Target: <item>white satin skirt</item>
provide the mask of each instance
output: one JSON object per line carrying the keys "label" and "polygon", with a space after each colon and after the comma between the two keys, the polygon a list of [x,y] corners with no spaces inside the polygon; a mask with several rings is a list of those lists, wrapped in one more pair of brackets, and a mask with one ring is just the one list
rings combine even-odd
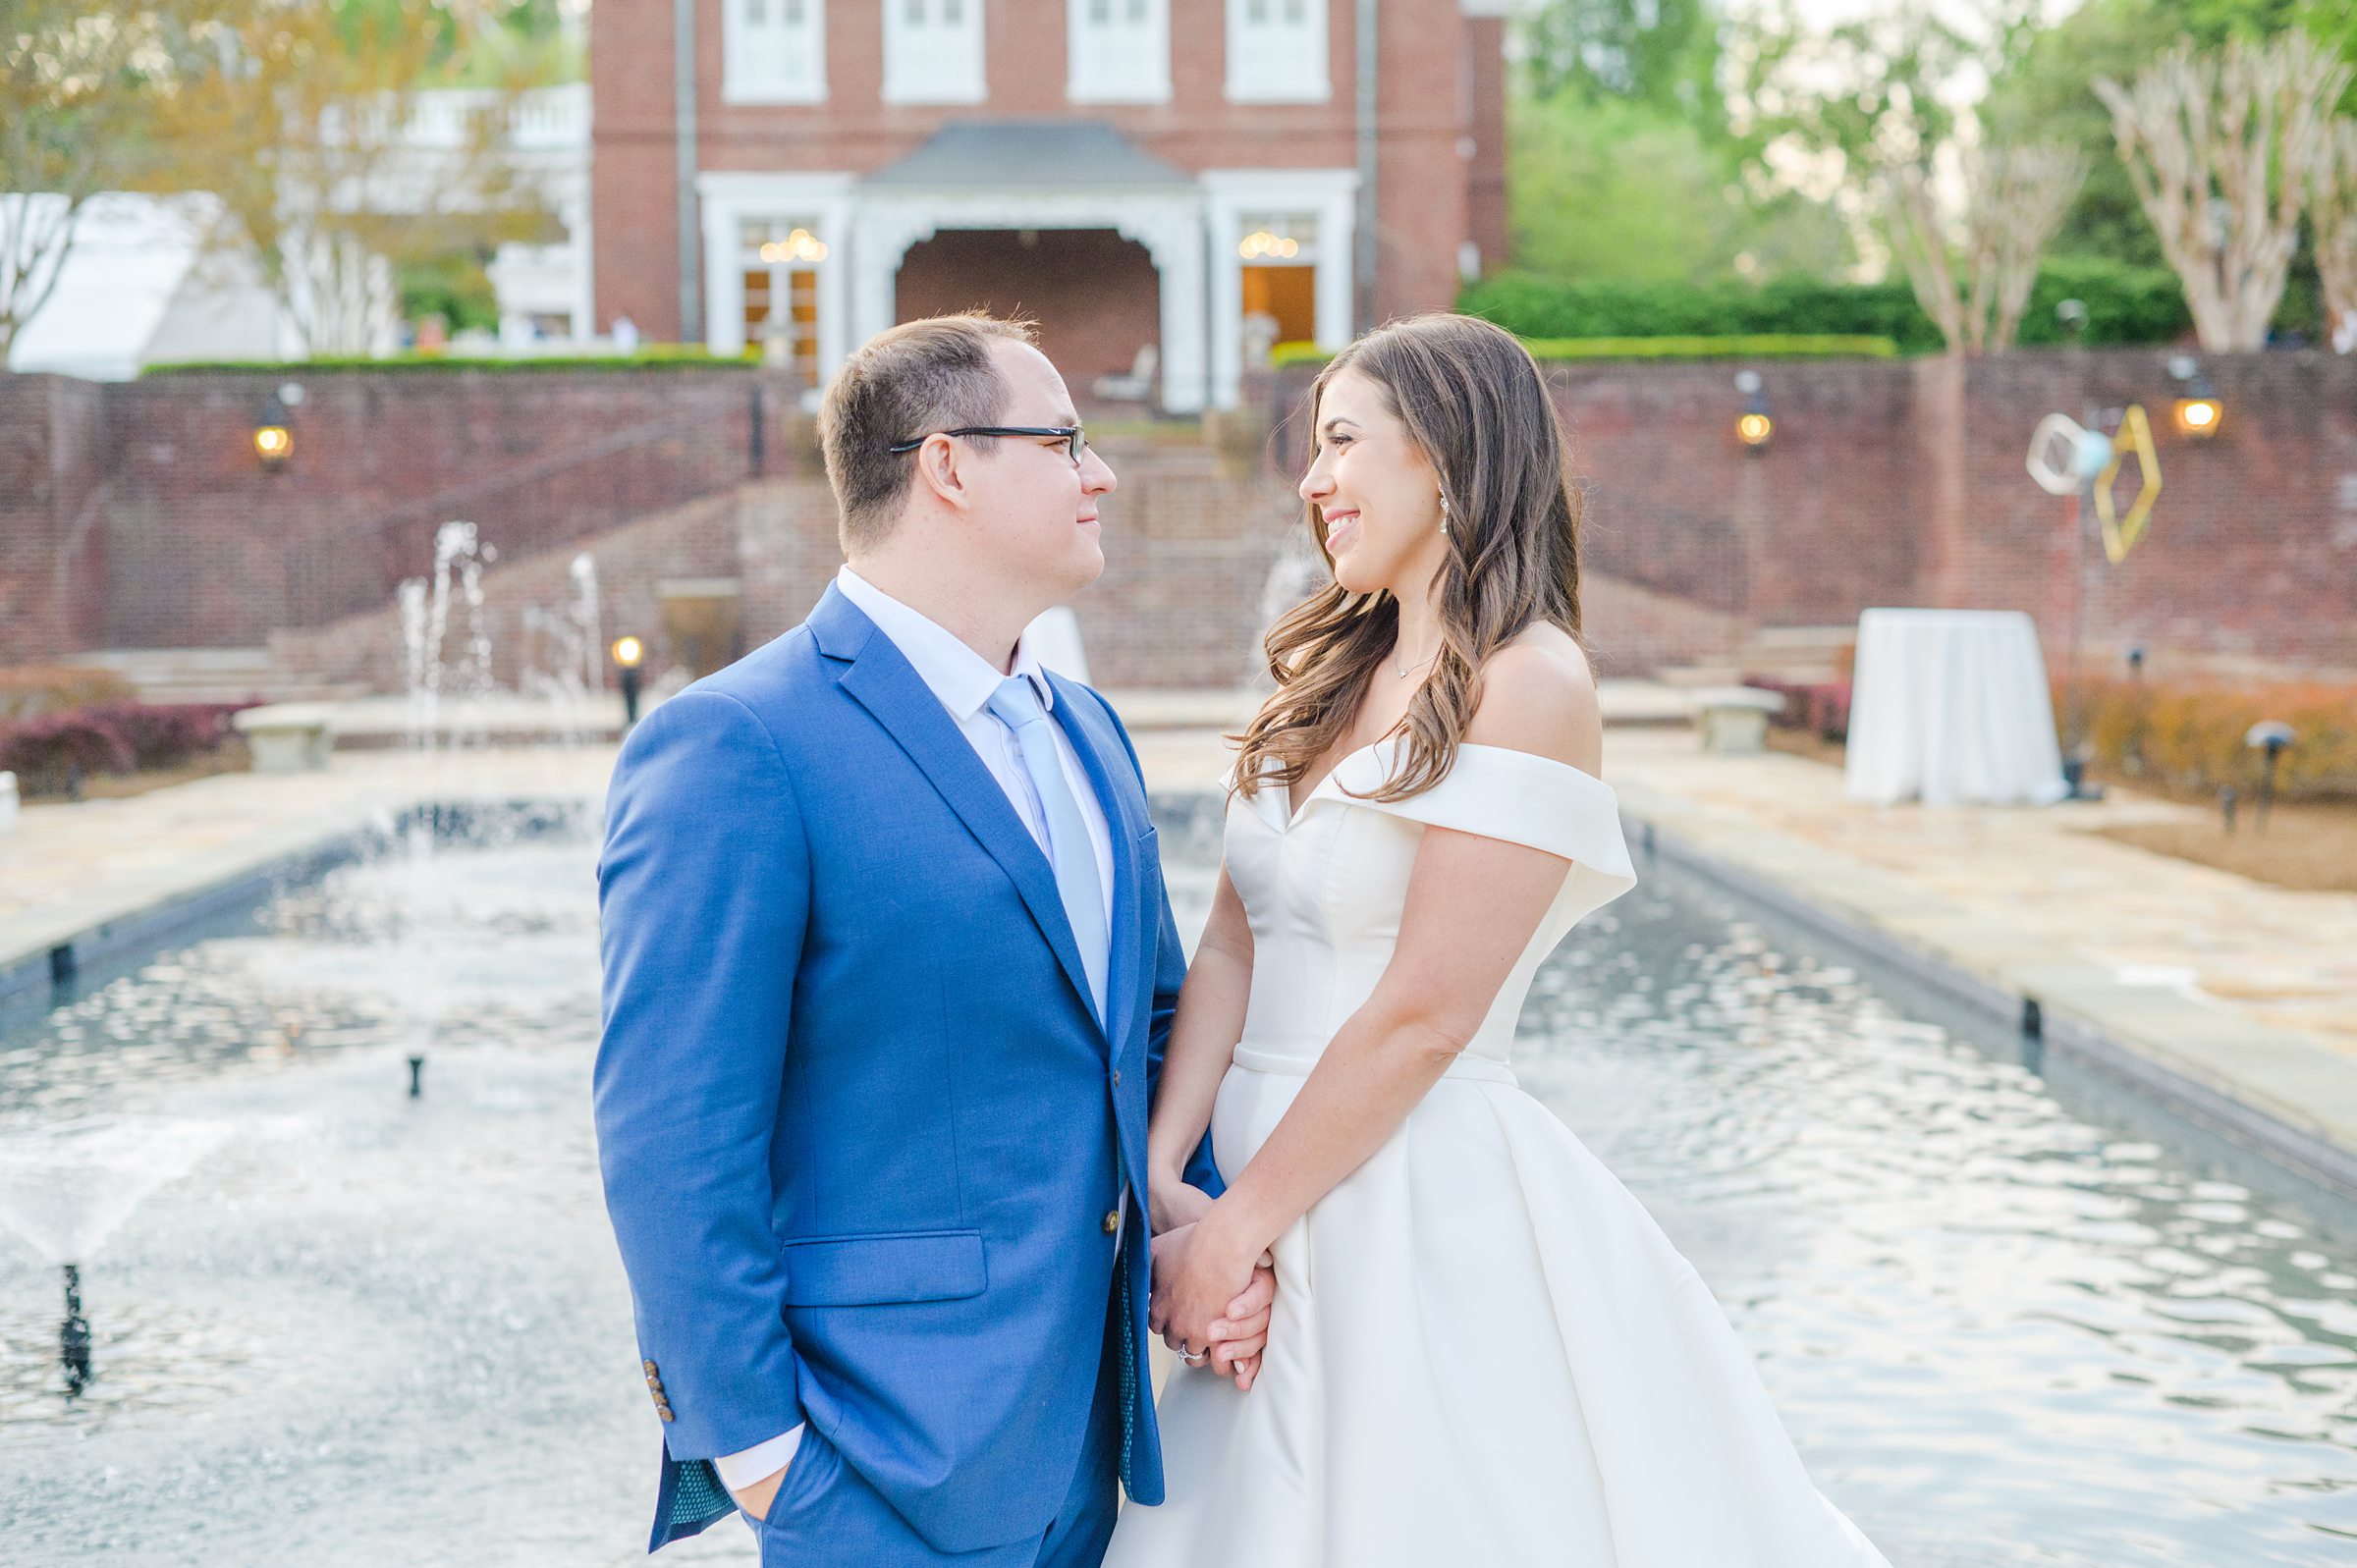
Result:
{"label": "white satin skirt", "polygon": [[[1168,1485],[1164,1504],[1123,1508],[1106,1568],[1889,1568],[1882,1554],[1813,1486],[1728,1321],[1699,1276],[1633,1197],[1555,1116],[1517,1088],[1504,1063],[1462,1057],[1378,1153],[1290,1228],[1275,1247],[1278,1292],[1263,1371],[1249,1392],[1211,1372],[1176,1367],[1158,1407]],[[1231,1177],[1263,1143],[1297,1092],[1309,1064],[1241,1054],[1218,1092],[1213,1145]]]}

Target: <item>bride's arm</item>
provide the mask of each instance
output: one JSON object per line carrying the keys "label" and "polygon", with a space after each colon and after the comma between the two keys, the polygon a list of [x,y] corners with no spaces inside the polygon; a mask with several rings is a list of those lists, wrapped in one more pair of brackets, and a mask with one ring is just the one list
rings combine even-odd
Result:
{"label": "bride's arm", "polygon": [[[1383,1145],[1472,1038],[1563,883],[1569,862],[1545,850],[1469,833],[1427,827],[1415,856],[1394,954],[1369,1000],[1341,1027],[1272,1134],[1221,1198],[1203,1216],[1153,1325],[1161,1332],[1199,1344],[1261,1252]],[[1594,771],[1602,723],[1592,687],[1566,681],[1559,672],[1502,655],[1486,673],[1484,702],[1465,738],[1542,755]]]}
{"label": "bride's arm", "polygon": [[1223,865],[1209,915],[1178,1001],[1150,1117],[1148,1141],[1149,1212],[1155,1232],[1194,1221],[1207,1205],[1207,1196],[1186,1183],[1182,1171],[1208,1127],[1217,1091],[1240,1036],[1252,975],[1253,941],[1241,902]]}

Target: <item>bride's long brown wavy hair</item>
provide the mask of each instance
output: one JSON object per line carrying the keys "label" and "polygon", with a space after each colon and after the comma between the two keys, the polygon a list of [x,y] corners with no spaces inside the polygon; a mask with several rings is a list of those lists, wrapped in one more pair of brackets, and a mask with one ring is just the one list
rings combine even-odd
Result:
{"label": "bride's long brown wavy hair", "polygon": [[[1353,342],[1325,366],[1311,388],[1308,424],[1314,442],[1324,391],[1345,369],[1370,378],[1435,470],[1448,505],[1449,550],[1437,586],[1442,648],[1401,723],[1404,748],[1385,785],[1365,798],[1398,801],[1427,790],[1446,779],[1480,700],[1482,666],[1490,655],[1536,622],[1548,622],[1578,637],[1578,539],[1581,508],[1557,415],[1538,367],[1517,340],[1486,320],[1451,313],[1428,313],[1391,323]],[[1399,605],[1389,591],[1355,594],[1333,582],[1281,618],[1265,637],[1266,664],[1279,688],[1241,734],[1235,786],[1248,796],[1265,784],[1291,786],[1351,729],[1376,669],[1395,646]],[[1331,571],[1323,512],[1313,503],[1306,508],[1306,524]]]}

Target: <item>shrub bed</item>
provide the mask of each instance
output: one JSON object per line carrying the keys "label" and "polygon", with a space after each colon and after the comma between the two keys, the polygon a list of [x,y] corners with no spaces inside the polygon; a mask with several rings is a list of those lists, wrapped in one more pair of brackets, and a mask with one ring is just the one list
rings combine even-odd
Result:
{"label": "shrub bed", "polygon": [[1824,682],[1791,682],[1765,676],[1746,676],[1743,684],[1783,696],[1784,707],[1770,716],[1771,723],[1781,729],[1804,730],[1830,742],[1845,742],[1851,698],[1851,684],[1847,680]]}
{"label": "shrub bed", "polygon": [[[2098,763],[2131,779],[2148,779],[2170,788],[2211,792],[2228,785],[2247,792],[2263,776],[2263,753],[2246,746],[2244,737],[2254,724],[2274,719],[2291,727],[2296,738],[2280,757],[2275,785],[2278,798],[2357,801],[2357,687],[2320,683],[2218,685],[2116,680],[2092,684],[2083,693],[2088,736]],[[2067,689],[2056,686],[2056,713],[2067,725]]]}
{"label": "shrub bed", "polygon": [[227,735],[227,716],[249,704],[158,705],[116,700],[0,723],[0,771],[16,773],[25,791],[33,795],[69,793],[77,778],[175,768],[216,749]]}
{"label": "shrub bed", "polygon": [[[1891,358],[1900,353],[1899,344],[1888,337],[1855,335],[1754,334],[1750,335],[1600,337],[1592,338],[1523,338],[1523,347],[1542,364],[1571,361],[1722,358],[1772,359],[1862,357]],[[1270,365],[1278,370],[1297,365],[1321,365],[1334,356],[1312,343],[1290,341],[1273,347]]]}
{"label": "shrub bed", "polygon": [[0,669],[0,722],[28,718],[54,712],[133,699],[134,690],[117,673],[103,668],[61,666],[17,666]]}

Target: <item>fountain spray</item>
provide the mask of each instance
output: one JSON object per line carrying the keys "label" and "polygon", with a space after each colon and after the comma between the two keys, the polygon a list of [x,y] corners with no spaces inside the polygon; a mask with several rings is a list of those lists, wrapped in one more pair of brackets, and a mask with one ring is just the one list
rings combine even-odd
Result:
{"label": "fountain spray", "polygon": [[[408,702],[407,749],[428,780],[438,777],[443,763],[468,743],[485,743],[482,704],[496,689],[480,572],[494,552],[479,544],[474,523],[451,520],[436,530],[433,571],[426,577],[404,580],[396,591],[405,642]],[[423,1060],[436,1032],[444,1000],[427,912],[412,906],[401,915],[397,939],[413,983],[406,991],[411,1098],[420,1097]],[[400,822],[399,845],[409,865],[409,896],[412,901],[435,883],[433,864],[442,806],[437,798]]]}

